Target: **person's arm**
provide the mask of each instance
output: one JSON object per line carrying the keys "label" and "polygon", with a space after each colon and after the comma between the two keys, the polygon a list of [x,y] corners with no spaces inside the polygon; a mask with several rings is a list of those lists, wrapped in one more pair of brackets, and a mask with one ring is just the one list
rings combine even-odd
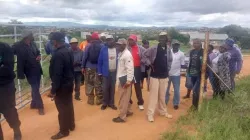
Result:
{"label": "person's arm", "polygon": [[153,48],[148,48],[150,49],[145,50],[142,55],[142,60],[141,58],[142,63],[143,63],[148,66],[150,66],[151,65],[150,58],[151,53],[152,49]]}
{"label": "person's arm", "polygon": [[170,71],[172,64],[173,59],[172,52],[170,48],[167,48],[167,59],[168,63],[167,61],[168,69]]}
{"label": "person's arm", "polygon": [[243,61],[241,53],[237,48],[236,50],[236,63],[237,61],[236,68],[236,74],[239,74],[242,68],[242,64],[243,63],[242,59]]}
{"label": "person's arm", "polygon": [[13,47],[14,51],[14,55],[15,53],[17,57],[17,78],[20,79],[25,79],[24,69],[25,61],[25,55],[23,55],[23,53],[20,49],[19,47],[21,46],[19,44],[15,44]]}
{"label": "person's arm", "polygon": [[63,74],[63,56],[62,56],[58,53],[56,54],[54,54],[56,55],[52,57],[54,57],[53,60],[53,65],[51,70],[53,71],[53,75],[51,76],[52,80],[52,85],[51,94],[55,95],[59,88],[60,88]]}
{"label": "person's arm", "polygon": [[89,47],[88,45],[85,49],[84,53],[83,54],[82,65],[82,69],[85,69],[86,67],[87,60],[88,58]]}
{"label": "person's arm", "polygon": [[97,72],[98,70],[98,75],[102,75],[102,71],[103,61],[103,56],[104,58],[103,54],[104,50],[103,47],[100,52],[100,54],[98,60],[98,65]]}
{"label": "person's arm", "polygon": [[181,68],[183,69],[187,69],[187,66],[185,64],[185,57],[184,53],[182,53],[181,58]]}
{"label": "person's arm", "polygon": [[128,56],[127,54],[125,61],[124,59],[125,63],[125,67],[127,76],[127,82],[132,82],[132,81],[134,77],[134,67],[133,58],[131,54],[129,54]]}
{"label": "person's arm", "polygon": [[3,55],[3,59],[0,65],[0,74],[1,78],[3,76],[8,76],[12,74],[14,70],[14,55],[13,51],[9,45],[7,44],[2,44],[5,45],[5,49],[4,47],[5,50]]}

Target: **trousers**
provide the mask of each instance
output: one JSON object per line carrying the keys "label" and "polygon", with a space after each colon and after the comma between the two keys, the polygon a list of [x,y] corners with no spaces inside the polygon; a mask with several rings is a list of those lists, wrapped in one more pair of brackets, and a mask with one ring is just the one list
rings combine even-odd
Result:
{"label": "trousers", "polygon": [[[98,77],[97,71],[96,69],[92,69],[88,68],[86,72],[86,95],[90,97],[98,96],[97,97],[98,99],[102,99],[103,98],[102,87],[102,79],[99,75]],[[94,93],[95,90],[95,95]]]}
{"label": "trousers", "polygon": [[179,76],[170,76],[169,78],[166,94],[166,101],[165,99],[166,104],[168,104],[170,93],[170,89],[171,83],[173,83],[174,91],[173,105],[179,105],[180,103],[180,83],[181,77]]}
{"label": "trousers", "polygon": [[57,94],[56,92],[55,103],[56,107],[59,113],[58,116],[59,124],[60,128],[60,132],[63,134],[68,135],[71,128],[75,128],[74,110],[73,105],[73,101],[72,97],[73,91],[73,82],[72,85],[65,86],[57,91],[59,92]]}
{"label": "trousers", "polygon": [[116,76],[116,72],[109,72],[109,76],[107,77],[103,77],[103,105],[114,105],[114,98],[115,92]]}
{"label": "trousers", "polygon": [[[140,84],[141,80],[141,68],[139,67],[135,67],[134,70],[134,75],[136,82],[134,85],[136,96],[138,101],[137,103],[138,105],[142,105],[144,104],[143,95],[142,97],[141,83]],[[133,103],[131,99],[130,100],[131,105]],[[131,88],[131,92],[132,94],[132,90]]]}
{"label": "trousers", "polygon": [[132,104],[130,103],[131,91],[131,86],[127,88],[123,88],[120,84],[118,87],[119,95],[119,105],[118,105],[120,113],[119,116],[121,119],[126,120],[127,114],[129,112],[131,112],[131,108]]}
{"label": "trousers", "polygon": [[191,76],[192,84],[194,85],[193,88],[193,96],[192,103],[195,108],[198,108],[200,93],[200,76]]}
{"label": "trousers", "polygon": [[80,89],[81,83],[82,73],[80,71],[76,71],[75,73],[74,71],[74,76],[75,90],[75,98],[81,97],[80,96]]}

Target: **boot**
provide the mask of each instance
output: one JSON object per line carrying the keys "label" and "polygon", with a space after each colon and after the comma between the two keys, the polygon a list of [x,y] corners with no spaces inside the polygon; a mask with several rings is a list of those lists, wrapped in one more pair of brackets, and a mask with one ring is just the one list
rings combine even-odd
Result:
{"label": "boot", "polygon": [[90,105],[94,105],[94,97],[92,96],[88,96],[88,101],[86,102]]}

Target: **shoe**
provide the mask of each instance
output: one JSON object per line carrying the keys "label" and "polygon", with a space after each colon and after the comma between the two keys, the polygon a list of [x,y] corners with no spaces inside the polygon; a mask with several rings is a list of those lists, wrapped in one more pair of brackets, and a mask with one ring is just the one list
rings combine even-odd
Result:
{"label": "shoe", "polygon": [[44,109],[38,109],[39,115],[45,115]]}
{"label": "shoe", "polygon": [[191,97],[187,95],[182,98],[184,99],[189,99]]}
{"label": "shoe", "polygon": [[75,130],[75,126],[72,126],[70,129],[70,131],[74,131]]}
{"label": "shoe", "polygon": [[94,97],[91,96],[91,98],[89,95],[87,103],[90,105],[94,105]]}
{"label": "shoe", "polygon": [[172,119],[173,117],[173,116],[167,113],[165,115],[161,115],[164,116],[169,119]]}
{"label": "shoe", "polygon": [[115,118],[113,118],[113,122],[118,123],[124,123],[125,121],[119,117]]}
{"label": "shoe", "polygon": [[114,110],[117,110],[117,107],[114,105],[109,105],[110,108]]}
{"label": "shoe", "polygon": [[178,105],[174,105],[174,109],[177,110],[179,109],[179,106]]}
{"label": "shoe", "polygon": [[101,110],[105,110],[107,107],[107,105],[102,105],[101,108]]}
{"label": "shoe", "polygon": [[51,137],[52,140],[62,139],[63,138],[68,136],[69,134],[68,135],[62,134],[60,131],[59,133]]}
{"label": "shoe", "polygon": [[141,111],[145,109],[144,108],[143,105],[140,105],[138,106]]}
{"label": "shoe", "polygon": [[125,116],[129,117],[133,116],[133,112],[127,112],[127,115]]}
{"label": "shoe", "polygon": [[148,116],[148,121],[150,122],[154,122],[154,118],[150,116]]}
{"label": "shoe", "polygon": [[75,100],[80,101],[82,101],[80,97],[75,97]]}
{"label": "shoe", "polygon": [[101,105],[102,103],[102,99],[101,99],[97,97],[96,100],[96,105]]}

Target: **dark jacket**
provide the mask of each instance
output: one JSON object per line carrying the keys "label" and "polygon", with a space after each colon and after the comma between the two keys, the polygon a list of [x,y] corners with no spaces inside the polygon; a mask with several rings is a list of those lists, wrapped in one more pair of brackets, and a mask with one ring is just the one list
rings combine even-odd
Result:
{"label": "dark jacket", "polygon": [[26,77],[28,77],[33,75],[37,75],[42,74],[42,68],[40,62],[36,60],[37,57],[41,55],[39,50],[34,42],[32,42],[30,46],[29,46],[22,41],[20,41],[13,45],[14,52],[17,57],[17,75],[18,79],[24,79],[26,75]]}
{"label": "dark jacket", "polygon": [[53,56],[52,56],[49,69],[50,77],[52,81],[52,86],[51,93],[54,94],[61,94],[57,92],[63,87],[65,87],[73,85],[74,73],[73,61],[74,61],[73,55],[68,48],[67,49],[65,45],[62,45],[62,46],[56,49]]}
{"label": "dark jacket", "polygon": [[13,82],[13,81],[15,77],[14,68],[14,55],[13,51],[9,45],[4,43],[1,43],[0,41],[0,86],[2,85],[6,85],[12,82]]}

